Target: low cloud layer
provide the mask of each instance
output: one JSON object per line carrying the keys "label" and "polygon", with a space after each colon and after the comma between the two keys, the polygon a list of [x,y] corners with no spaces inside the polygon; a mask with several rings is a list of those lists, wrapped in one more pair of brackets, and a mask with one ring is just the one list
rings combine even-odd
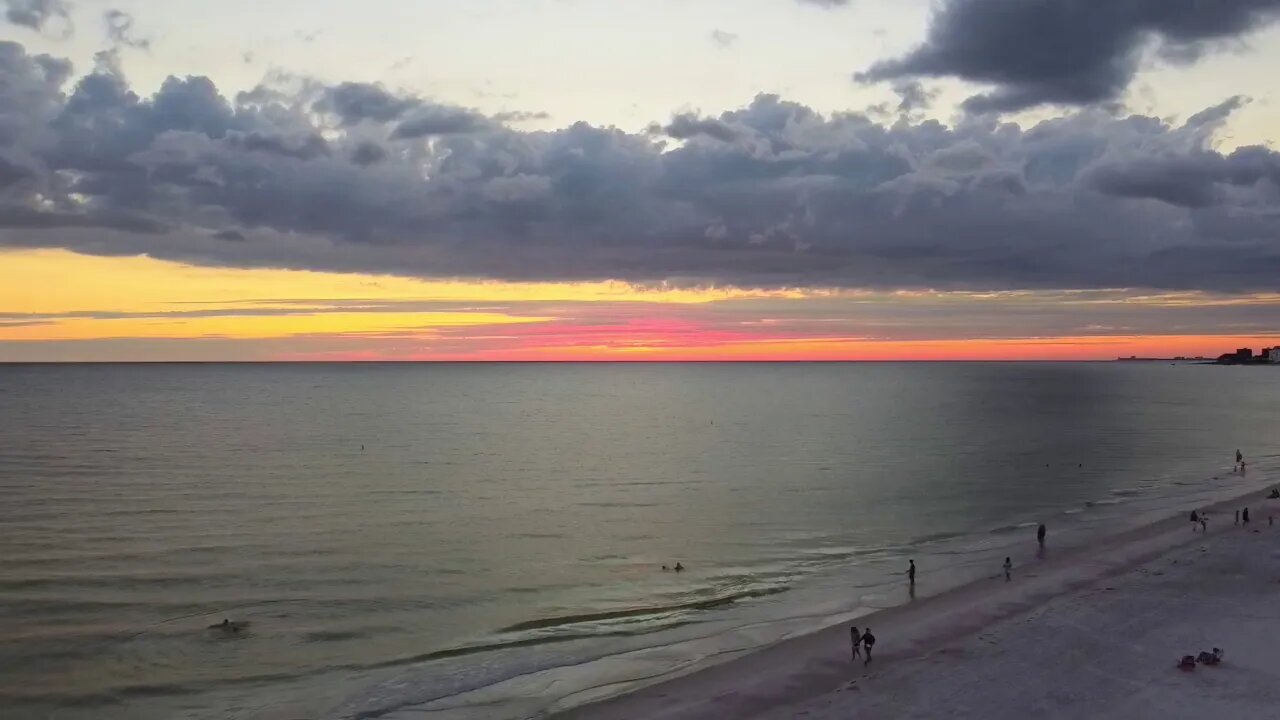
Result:
{"label": "low cloud layer", "polygon": [[[99,254],[138,254],[216,264],[525,280],[610,278],[642,283],[669,281],[763,287],[845,287],[974,289],[1136,287],[1274,291],[1280,268],[1280,155],[1260,146],[1219,153],[1210,140],[1242,99],[1232,98],[1181,123],[1086,109],[1027,128],[976,117],[952,127],[907,118],[886,126],[855,113],[827,116],[770,94],[716,117],[685,113],[637,134],[578,122],[553,131],[521,131],[516,118],[495,117],[366,84],[287,80],[227,99],[207,77],[169,78],[151,97],[141,97],[110,64],[75,80],[66,61],[0,41],[0,246],[61,247]],[[903,104],[916,108],[928,98],[918,87],[903,86]]]}
{"label": "low cloud layer", "polygon": [[1280,0],[1104,0],[1093,2],[1074,0],[943,0],[936,10],[924,44],[901,58],[880,62],[857,77],[865,82],[920,77],[952,77],[995,87],[992,91],[971,97],[964,106],[971,112],[1012,111],[1044,104],[1084,105],[1117,99],[1137,74],[1143,51],[1154,44],[1162,57],[1175,62],[1191,62],[1216,44],[1234,40],[1280,19]]}

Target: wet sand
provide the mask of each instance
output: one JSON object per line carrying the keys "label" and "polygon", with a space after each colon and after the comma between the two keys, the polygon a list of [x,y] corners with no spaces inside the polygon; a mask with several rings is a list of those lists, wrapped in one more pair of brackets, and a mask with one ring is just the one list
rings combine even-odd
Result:
{"label": "wet sand", "polygon": [[[850,661],[848,622],[790,640],[668,681],[602,700],[614,687],[567,698],[576,707],[555,717],[568,719],[697,718],[903,718],[978,717],[988,719],[1036,717],[1105,718],[1280,717],[1280,555],[1280,526],[1268,526],[1268,513],[1280,518],[1280,501],[1268,501],[1258,492],[1210,508],[1209,534],[1193,533],[1184,514],[1068,553],[1056,554],[1051,543],[1042,559],[1016,569],[1008,584],[997,566],[990,578],[852,621],[861,628],[871,627],[878,639],[872,664]],[[1217,646],[1226,650],[1223,664],[1187,672],[1175,669],[1177,658]],[[1253,522],[1248,529],[1232,525],[1235,509],[1250,506]],[[918,590],[925,594],[928,568],[921,568]]]}

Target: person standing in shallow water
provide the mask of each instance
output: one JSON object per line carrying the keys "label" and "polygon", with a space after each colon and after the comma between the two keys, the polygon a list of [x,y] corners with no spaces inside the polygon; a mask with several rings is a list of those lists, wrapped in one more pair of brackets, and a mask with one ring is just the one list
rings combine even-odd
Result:
{"label": "person standing in shallow water", "polygon": [[909,567],[907,573],[909,580],[910,585],[914,586],[916,578],[916,568],[913,558],[909,562]]}

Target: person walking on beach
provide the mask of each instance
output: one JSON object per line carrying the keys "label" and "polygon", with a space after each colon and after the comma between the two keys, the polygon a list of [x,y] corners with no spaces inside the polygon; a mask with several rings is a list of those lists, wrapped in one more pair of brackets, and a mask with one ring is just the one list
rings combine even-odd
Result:
{"label": "person walking on beach", "polygon": [[1193,533],[1195,532],[1196,524],[1200,522],[1200,518],[1196,510],[1192,510],[1190,514],[1190,522],[1192,523]]}
{"label": "person walking on beach", "polygon": [[1004,560],[1003,568],[1007,582],[1011,581],[1011,571],[1013,566],[1010,557],[1006,557],[1005,562]]}
{"label": "person walking on beach", "polygon": [[1200,514],[1200,523],[1202,530],[1202,534],[1207,533],[1207,513],[1202,511]]}
{"label": "person walking on beach", "polygon": [[872,650],[876,641],[876,639],[869,628],[863,633],[862,637],[865,655],[864,666],[868,665],[872,659]]}
{"label": "person walking on beach", "polygon": [[1038,545],[1042,548],[1044,547],[1047,530],[1046,526],[1042,523],[1038,526],[1037,535]]}
{"label": "person walking on beach", "polygon": [[1246,506],[1242,512],[1242,523],[1245,527],[1250,523],[1249,515],[1249,510]]}
{"label": "person walking on beach", "polygon": [[863,637],[856,626],[851,626],[850,630],[851,636],[851,644],[852,654],[851,661],[857,659],[860,655],[860,647]]}
{"label": "person walking on beach", "polygon": [[909,562],[909,567],[907,573],[909,580],[909,584],[913,586],[915,585],[916,573],[916,568],[913,558]]}
{"label": "person walking on beach", "polygon": [[1236,459],[1235,464],[1237,471],[1241,468],[1243,464],[1243,456],[1239,448],[1236,451]]}

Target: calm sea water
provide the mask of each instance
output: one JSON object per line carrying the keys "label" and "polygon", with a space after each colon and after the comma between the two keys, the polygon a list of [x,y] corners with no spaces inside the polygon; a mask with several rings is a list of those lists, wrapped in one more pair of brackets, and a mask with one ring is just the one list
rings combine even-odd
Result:
{"label": "calm sea water", "polygon": [[[0,366],[0,706],[6,719],[531,717],[557,703],[578,702],[637,678],[657,676],[907,599],[900,575],[908,555],[918,560],[922,594],[995,572],[1006,553],[1031,562],[1035,522],[1046,521],[1053,549],[1261,486],[1280,463],[1280,369],[1153,364],[882,364],[496,365],[200,365]],[[252,623],[245,632],[229,636],[206,628],[225,617]],[[1228,473],[1237,446],[1254,462],[1247,478]],[[678,560],[690,569],[678,575],[659,569]]]}

